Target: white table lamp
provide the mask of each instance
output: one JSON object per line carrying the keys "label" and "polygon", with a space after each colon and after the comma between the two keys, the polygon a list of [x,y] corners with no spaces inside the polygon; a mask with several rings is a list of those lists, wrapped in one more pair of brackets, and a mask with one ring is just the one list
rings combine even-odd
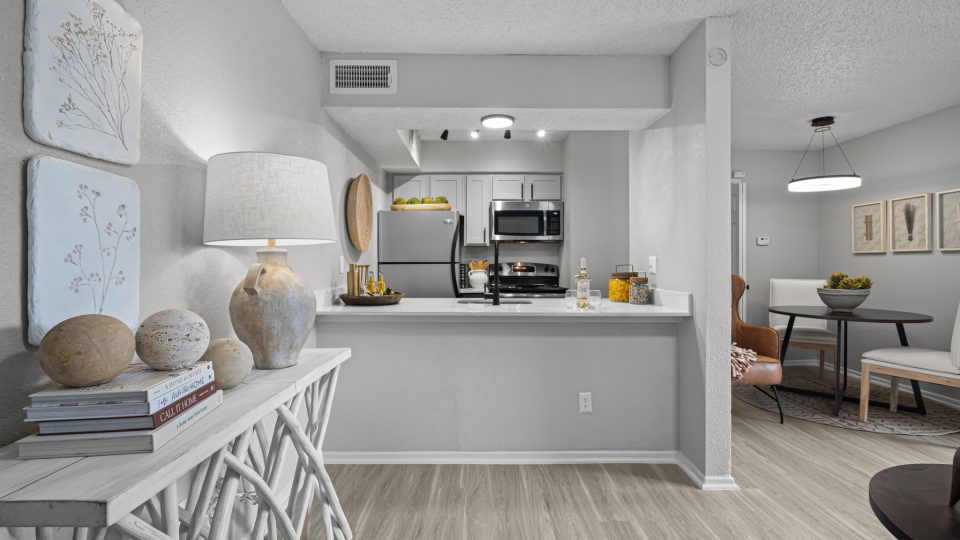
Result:
{"label": "white table lamp", "polygon": [[289,267],[285,250],[275,246],[336,243],[337,233],[327,171],[325,164],[301,157],[261,152],[237,152],[215,155],[208,160],[204,222],[204,244],[215,246],[264,246],[268,249],[258,250],[258,263],[252,266],[231,297],[230,310],[231,321],[238,336],[252,351],[258,369],[276,369],[294,365],[314,323],[316,312],[316,297],[310,285]]}

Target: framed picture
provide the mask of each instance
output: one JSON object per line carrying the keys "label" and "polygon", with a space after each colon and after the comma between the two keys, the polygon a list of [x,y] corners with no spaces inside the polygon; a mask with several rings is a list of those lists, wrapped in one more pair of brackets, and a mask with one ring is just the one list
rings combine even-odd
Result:
{"label": "framed picture", "polygon": [[876,201],[853,205],[851,209],[852,227],[852,254],[867,254],[886,253],[886,201]]}
{"label": "framed picture", "polygon": [[931,247],[930,236],[930,195],[925,193],[890,200],[891,252],[913,252],[930,251]]}
{"label": "framed picture", "polygon": [[46,332],[64,319],[85,314],[105,314],[121,320],[133,329],[138,325],[139,309],[140,244],[140,197],[137,185],[130,179],[97,169],[50,157],[35,157],[29,161],[27,173],[28,293],[28,341],[38,346]]}
{"label": "framed picture", "polygon": [[143,40],[141,25],[114,0],[27,0],[23,59],[24,71],[24,127],[28,136],[37,142],[95,158],[122,164],[136,164],[140,155],[141,63]]}
{"label": "framed picture", "polygon": [[935,200],[937,231],[938,236],[937,247],[939,251],[960,251],[960,189],[938,192]]}

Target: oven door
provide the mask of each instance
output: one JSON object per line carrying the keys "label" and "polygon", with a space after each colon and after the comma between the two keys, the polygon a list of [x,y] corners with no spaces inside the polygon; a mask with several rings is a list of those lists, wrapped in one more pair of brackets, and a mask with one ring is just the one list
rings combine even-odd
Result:
{"label": "oven door", "polygon": [[497,241],[532,242],[549,242],[562,240],[562,203],[501,201],[494,201],[491,205],[491,225],[492,229],[491,240]]}

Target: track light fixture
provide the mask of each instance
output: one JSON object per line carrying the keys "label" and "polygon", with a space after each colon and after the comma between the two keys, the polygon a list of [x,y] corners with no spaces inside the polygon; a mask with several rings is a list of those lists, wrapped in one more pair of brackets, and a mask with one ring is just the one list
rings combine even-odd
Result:
{"label": "track light fixture", "polygon": [[538,138],[544,138],[546,134],[546,131],[542,129],[539,129],[536,134]]}
{"label": "track light fixture", "polygon": [[449,132],[447,129],[443,130],[440,136],[441,140],[445,141],[448,140]]}
{"label": "track light fixture", "polygon": [[508,139],[507,140],[511,139],[511,132],[508,128],[504,133],[504,139]]}
{"label": "track light fixture", "polygon": [[470,132],[471,139],[478,139],[480,134],[479,132],[480,131],[475,129]]}

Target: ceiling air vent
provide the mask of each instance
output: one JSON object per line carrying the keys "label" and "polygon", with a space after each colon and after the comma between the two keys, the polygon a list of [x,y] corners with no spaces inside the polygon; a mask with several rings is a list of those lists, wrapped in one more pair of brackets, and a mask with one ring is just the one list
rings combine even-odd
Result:
{"label": "ceiling air vent", "polygon": [[397,85],[397,61],[393,60],[330,60],[330,94],[395,94]]}

